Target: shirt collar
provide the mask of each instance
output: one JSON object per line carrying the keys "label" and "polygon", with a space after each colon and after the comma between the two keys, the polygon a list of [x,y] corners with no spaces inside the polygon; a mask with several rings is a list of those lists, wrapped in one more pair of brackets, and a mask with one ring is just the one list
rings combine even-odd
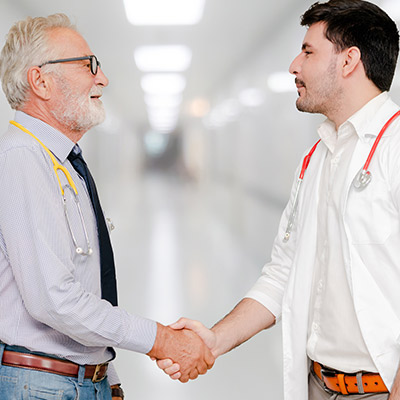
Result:
{"label": "shirt collar", "polygon": [[318,130],[318,133],[321,139],[332,153],[337,140],[338,135],[350,134],[353,133],[357,134],[360,140],[363,141],[370,137],[376,137],[386,120],[391,116],[391,112],[382,106],[391,101],[388,92],[383,92],[371,100],[341,125],[337,132],[335,125],[331,120],[327,119],[321,124]]}
{"label": "shirt collar", "polygon": [[366,137],[377,136],[383,124],[381,118],[377,115],[382,106],[389,100],[389,96],[387,92],[383,92],[371,100],[363,107],[349,118],[343,125],[347,123],[351,124],[354,128],[358,135],[361,140],[364,140]]}
{"label": "shirt collar", "polygon": [[62,133],[44,122],[21,111],[16,111],[15,116],[15,121],[22,125],[38,138],[60,161],[63,164],[74,147],[75,143]]}

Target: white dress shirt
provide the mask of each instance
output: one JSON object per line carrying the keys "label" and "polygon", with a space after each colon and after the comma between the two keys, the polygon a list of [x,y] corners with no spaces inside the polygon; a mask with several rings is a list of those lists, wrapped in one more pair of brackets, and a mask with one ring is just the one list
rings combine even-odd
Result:
{"label": "white dress shirt", "polygon": [[[66,158],[75,145],[66,136],[41,121],[21,112],[16,112],[15,120],[29,130],[50,149],[60,164],[68,169],[76,186],[90,243],[93,249],[92,256],[77,255],[64,213],[63,201],[51,159],[39,143],[17,127],[10,125],[8,130],[0,139],[0,340],[7,344],[23,346],[31,350],[55,355],[80,364],[98,364],[110,360],[111,354],[106,347],[118,347],[146,354],[153,346],[156,333],[156,322],[130,314],[118,307],[114,307],[107,301],[101,299],[99,249],[95,217],[85,184]],[[79,245],[86,245],[82,223],[72,203],[68,205],[71,225]],[[117,379],[111,367],[110,374],[110,384],[116,383]],[[62,184],[67,183],[64,175],[59,173]]]}
{"label": "white dress shirt", "polygon": [[319,190],[319,197],[317,223],[317,250],[315,264],[313,288],[310,304],[310,316],[309,320],[307,352],[311,359],[331,368],[350,373],[361,371],[378,372],[368,351],[362,335],[356,314],[349,284],[347,280],[343,249],[343,244],[347,239],[341,234],[340,221],[341,207],[340,202],[342,194],[345,190],[346,179],[349,166],[359,136],[363,131],[363,125],[370,115],[374,115],[387,99],[387,94],[375,98],[339,127],[338,132],[331,121],[325,121],[317,131],[328,150],[323,166]]}

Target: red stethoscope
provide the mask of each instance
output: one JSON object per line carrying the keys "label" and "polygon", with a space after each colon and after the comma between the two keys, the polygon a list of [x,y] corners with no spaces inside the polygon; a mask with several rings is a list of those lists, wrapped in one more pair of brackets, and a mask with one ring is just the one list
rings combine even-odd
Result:
{"label": "red stethoscope", "polygon": [[[375,152],[381,138],[389,126],[400,114],[400,109],[385,123],[375,140],[365,163],[361,170],[358,172],[353,181],[353,185],[358,191],[363,189],[371,182],[371,174],[368,170],[371,160]],[[293,227],[298,205],[298,198],[302,182],[303,182],[304,176],[310,162],[311,157],[316,149],[317,146],[321,140],[318,140],[311,149],[309,153],[304,157],[299,177],[298,176],[292,208],[288,221],[287,227],[284,236],[283,241],[286,242],[289,240]]]}

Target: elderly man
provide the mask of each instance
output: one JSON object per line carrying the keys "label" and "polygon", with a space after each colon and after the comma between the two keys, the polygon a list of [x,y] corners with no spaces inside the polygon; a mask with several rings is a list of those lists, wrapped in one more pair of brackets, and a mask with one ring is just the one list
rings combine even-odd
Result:
{"label": "elderly man", "polygon": [[114,262],[107,224],[102,213],[95,185],[77,143],[84,133],[104,120],[104,110],[100,97],[108,82],[89,46],[65,15],[57,14],[44,18],[28,18],[15,24],[10,30],[0,57],[0,79],[9,104],[17,112],[7,131],[0,139],[0,235],[0,391],[2,400],[35,396],[41,398],[63,394],[63,399],[99,399],[124,398],[117,374],[111,361],[115,356],[114,347],[132,350],[156,358],[170,358],[187,368],[186,380],[206,372],[213,364],[214,358],[198,336],[190,330],[176,331],[150,320],[130,314],[118,307]]}

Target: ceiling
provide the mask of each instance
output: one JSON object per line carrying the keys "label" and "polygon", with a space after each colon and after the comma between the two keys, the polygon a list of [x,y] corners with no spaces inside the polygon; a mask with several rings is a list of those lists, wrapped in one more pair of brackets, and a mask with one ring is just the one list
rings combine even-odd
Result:
{"label": "ceiling", "polygon": [[147,127],[147,119],[140,79],[143,75],[135,65],[133,52],[136,47],[142,45],[169,44],[181,44],[189,46],[192,51],[192,59],[190,67],[185,73],[187,83],[183,95],[183,110],[185,104],[196,98],[210,96],[215,88],[250,56],[258,50],[266,41],[274,39],[274,32],[281,24],[282,19],[291,13],[306,9],[311,2],[306,0],[206,0],[203,17],[198,24],[191,26],[171,26],[167,27],[155,26],[133,26],[128,22],[122,0],[37,0],[0,0],[7,2],[9,8],[14,8],[16,18],[23,18],[28,15],[34,16],[47,15],[57,12],[64,12],[73,20],[93,51],[101,61],[103,70],[111,82],[105,92],[103,98],[109,113],[122,119],[135,128],[139,129]]}
{"label": "ceiling", "polygon": [[[211,98],[215,90],[250,58],[262,52],[268,42],[274,42],[278,33],[285,32],[285,20],[290,25],[295,17],[298,22],[299,16],[315,1],[309,0],[206,0],[203,17],[198,24],[191,26],[135,26],[130,24],[125,14],[123,0],[0,0],[13,14],[10,18],[10,26],[13,20],[24,18],[29,15],[34,16],[47,15],[58,12],[64,12],[71,18],[88,42],[93,52],[101,61],[103,71],[109,79],[110,83],[104,94],[103,98],[108,114],[122,121],[131,128],[137,130],[144,130],[148,128],[148,120],[140,80],[144,73],[139,71],[135,63],[133,55],[134,49],[142,45],[178,44],[190,46],[192,53],[191,66],[184,73],[186,81],[181,110],[185,110],[185,106],[197,98]],[[287,47],[283,42],[279,48],[279,52],[284,52]],[[265,54],[273,61],[279,54]],[[9,27],[3,26],[0,33],[5,34]],[[379,4],[380,0],[373,1]],[[294,39],[291,34],[290,41]]]}

